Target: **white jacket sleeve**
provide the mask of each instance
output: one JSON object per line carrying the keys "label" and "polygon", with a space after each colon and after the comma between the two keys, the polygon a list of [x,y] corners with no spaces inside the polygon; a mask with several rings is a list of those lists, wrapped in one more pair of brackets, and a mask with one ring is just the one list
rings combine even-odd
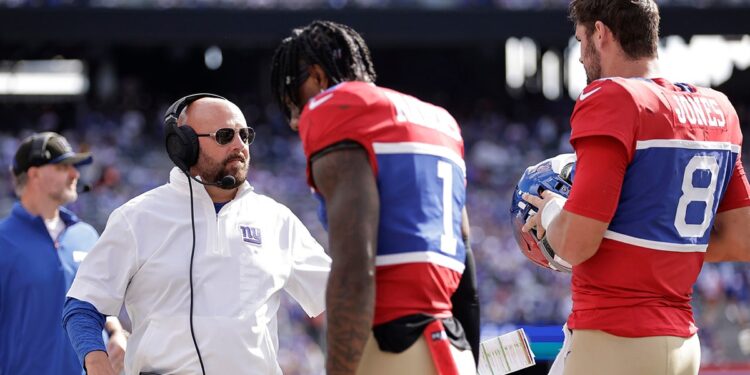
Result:
{"label": "white jacket sleeve", "polygon": [[331,259],[325,252],[322,247],[312,236],[308,230],[296,216],[289,212],[289,216],[284,221],[284,225],[288,227],[288,233],[289,243],[292,255],[292,268],[285,289],[302,307],[309,316],[317,316],[325,310],[325,297],[326,287],[331,265]]}
{"label": "white jacket sleeve", "polygon": [[110,216],[104,232],[81,264],[67,296],[91,303],[103,314],[117,316],[120,311],[127,286],[136,269],[137,244],[131,227],[121,210],[117,208]]}

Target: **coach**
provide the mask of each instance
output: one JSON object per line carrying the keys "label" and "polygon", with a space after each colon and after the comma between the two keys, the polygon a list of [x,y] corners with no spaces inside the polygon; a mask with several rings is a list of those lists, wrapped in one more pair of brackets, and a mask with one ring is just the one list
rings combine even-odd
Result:
{"label": "coach", "polygon": [[[93,161],[89,153],[75,153],[65,138],[54,132],[32,134],[22,141],[16,152],[11,169],[15,191],[20,200],[13,207],[9,216],[0,221],[0,374],[80,375],[82,370],[59,322],[66,293],[81,262],[98,237],[96,230],[62,206],[77,200],[76,186],[80,175],[77,168]],[[125,338],[118,320],[114,319],[107,322],[110,339],[110,351],[115,369],[121,367]],[[101,337],[101,328],[97,333]]]}
{"label": "coach", "polygon": [[256,193],[246,180],[250,158],[249,149],[255,134],[236,105],[216,94],[196,94],[177,100],[165,115],[167,153],[178,167],[171,170],[169,183],[136,197],[114,211],[101,238],[83,263],[70,291],[63,315],[63,323],[78,354],[83,360],[89,375],[111,374],[101,342],[96,334],[103,321],[101,314],[116,314],[123,301],[134,325],[124,363],[127,374],[282,374],[275,355],[278,351],[277,318],[281,290],[285,290],[312,316],[322,313],[330,259],[304,226],[288,208],[265,196]]}

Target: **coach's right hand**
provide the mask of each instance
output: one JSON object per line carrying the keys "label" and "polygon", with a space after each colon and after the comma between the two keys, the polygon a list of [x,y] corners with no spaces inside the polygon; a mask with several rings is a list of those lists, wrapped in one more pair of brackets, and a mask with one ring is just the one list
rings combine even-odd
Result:
{"label": "coach's right hand", "polygon": [[106,353],[102,351],[92,351],[86,355],[84,363],[87,375],[116,375],[111,367],[109,359]]}

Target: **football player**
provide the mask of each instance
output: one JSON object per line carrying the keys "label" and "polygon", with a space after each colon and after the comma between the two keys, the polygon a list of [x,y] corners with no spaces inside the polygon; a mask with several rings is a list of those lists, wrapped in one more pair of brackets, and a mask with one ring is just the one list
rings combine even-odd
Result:
{"label": "football player", "polygon": [[740,158],[742,138],[737,114],[725,95],[711,89],[666,81],[656,73],[659,12],[653,0],[572,0],[569,14],[576,27],[575,36],[581,42],[581,59],[589,84],[578,98],[571,119],[571,143],[577,155],[576,178],[568,200],[547,190],[540,197],[527,193],[523,198],[541,212],[530,217],[523,230],[535,229],[538,238],[543,238],[556,254],[572,265],[572,311],[566,326],[572,331],[550,373],[577,374],[697,374],[700,363],[700,346],[690,303],[693,285],[704,261],[749,259],[750,245],[746,239],[750,229],[750,190]]}
{"label": "football player", "polygon": [[328,333],[327,371],[328,375],[349,374],[443,374],[476,374],[475,361],[468,340],[474,349],[478,348],[479,330],[478,302],[468,241],[468,223],[465,208],[466,173],[463,142],[458,124],[446,110],[408,95],[375,85],[376,75],[368,48],[360,34],[347,26],[327,21],[317,21],[296,30],[278,46],[272,65],[272,88],[293,129],[298,130],[308,162],[308,182],[323,201],[333,263],[327,291]]}

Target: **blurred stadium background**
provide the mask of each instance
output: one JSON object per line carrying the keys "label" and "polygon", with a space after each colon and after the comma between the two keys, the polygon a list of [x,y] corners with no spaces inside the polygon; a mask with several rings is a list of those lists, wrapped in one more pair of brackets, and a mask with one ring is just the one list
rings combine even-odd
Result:
{"label": "blurred stadium background", "polygon": [[[161,116],[170,102],[188,93],[206,91],[222,94],[237,103],[259,135],[253,147],[250,181],[260,191],[290,206],[324,245],[326,237],[315,215],[315,204],[304,182],[304,160],[299,142],[270,100],[269,67],[273,48],[293,28],[321,18],[347,23],[362,33],[372,49],[380,85],[394,88],[446,107],[460,121],[465,139],[469,182],[468,202],[479,275],[483,337],[488,338],[522,326],[528,330],[539,364],[521,373],[545,373],[563,338],[559,330],[570,309],[569,277],[533,266],[517,249],[508,224],[509,201],[515,183],[525,167],[560,152],[569,152],[569,114],[585,81],[564,0],[0,0],[0,165],[9,166],[19,140],[34,131],[61,131],[74,145],[94,152],[95,164],[82,170],[82,180],[94,188],[70,207],[101,231],[111,211],[132,197],[165,182],[171,165],[163,149]],[[659,2],[662,13],[661,59],[664,76],[679,81],[709,85],[724,91],[737,108],[746,135],[750,133],[750,0],[667,0]],[[703,373],[750,373],[750,265],[706,264],[694,289],[694,303],[703,350]],[[323,373],[323,318],[310,320],[290,302],[280,314],[280,358],[286,375]],[[6,216],[15,199],[7,167],[0,168],[0,216]],[[743,160],[750,160],[745,146]]]}

